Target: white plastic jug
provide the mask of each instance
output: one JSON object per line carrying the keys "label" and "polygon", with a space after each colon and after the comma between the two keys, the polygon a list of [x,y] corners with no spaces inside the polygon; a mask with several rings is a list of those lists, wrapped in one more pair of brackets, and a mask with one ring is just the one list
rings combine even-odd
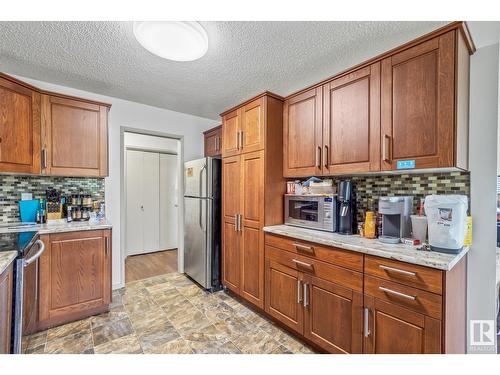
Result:
{"label": "white plastic jug", "polygon": [[429,243],[431,250],[436,251],[455,254],[460,252],[463,248],[467,222],[467,216],[468,200],[467,196],[461,195],[430,195],[425,198],[424,207],[428,222],[428,233]]}

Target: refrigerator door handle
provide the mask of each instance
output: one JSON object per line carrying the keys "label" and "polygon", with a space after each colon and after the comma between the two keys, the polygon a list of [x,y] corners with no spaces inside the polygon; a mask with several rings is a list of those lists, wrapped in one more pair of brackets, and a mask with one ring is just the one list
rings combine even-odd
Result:
{"label": "refrigerator door handle", "polygon": [[203,178],[202,180],[203,173],[207,166],[206,167],[206,163],[200,170],[199,175],[199,197],[203,197],[202,191],[203,187]]}

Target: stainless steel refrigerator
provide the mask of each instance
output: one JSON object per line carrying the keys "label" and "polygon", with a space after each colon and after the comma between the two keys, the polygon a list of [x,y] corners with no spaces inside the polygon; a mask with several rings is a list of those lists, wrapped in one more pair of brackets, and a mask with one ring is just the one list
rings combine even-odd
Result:
{"label": "stainless steel refrigerator", "polygon": [[221,288],[221,160],[207,157],[205,158],[186,162],[184,166],[184,184],[185,188],[184,197],[184,269],[186,274],[206,289],[217,290]]}

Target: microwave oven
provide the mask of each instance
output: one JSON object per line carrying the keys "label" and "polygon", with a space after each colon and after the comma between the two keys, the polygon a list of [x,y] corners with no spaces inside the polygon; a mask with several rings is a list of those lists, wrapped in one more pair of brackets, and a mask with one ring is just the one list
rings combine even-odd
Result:
{"label": "microwave oven", "polygon": [[338,207],[336,194],[319,194],[317,195],[285,195],[285,224],[324,231],[333,232],[337,232],[337,225]]}

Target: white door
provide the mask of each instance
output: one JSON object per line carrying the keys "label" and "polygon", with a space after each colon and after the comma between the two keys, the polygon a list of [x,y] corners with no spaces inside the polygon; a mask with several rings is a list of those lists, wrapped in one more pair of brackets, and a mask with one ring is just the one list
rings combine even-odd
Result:
{"label": "white door", "polygon": [[129,255],[142,253],[143,249],[142,210],[142,179],[143,153],[139,151],[127,150],[126,153],[126,254]]}
{"label": "white door", "polygon": [[159,242],[159,235],[160,231],[159,216],[160,209],[159,208],[159,183],[160,179],[159,172],[159,153],[143,152],[142,183],[142,191],[143,213],[142,217],[143,235],[143,253],[153,252],[161,250]]}
{"label": "white door", "polygon": [[159,159],[160,170],[159,197],[159,216],[159,246],[161,250],[174,249],[178,247],[178,185],[177,156],[169,154],[160,154]]}
{"label": "white door", "polygon": [[126,181],[126,200],[127,204],[126,211],[126,251],[127,255],[142,254],[162,250],[160,247],[160,226],[159,222],[160,210],[159,196],[160,188],[160,158],[158,153],[147,152],[131,150],[127,150]]}

